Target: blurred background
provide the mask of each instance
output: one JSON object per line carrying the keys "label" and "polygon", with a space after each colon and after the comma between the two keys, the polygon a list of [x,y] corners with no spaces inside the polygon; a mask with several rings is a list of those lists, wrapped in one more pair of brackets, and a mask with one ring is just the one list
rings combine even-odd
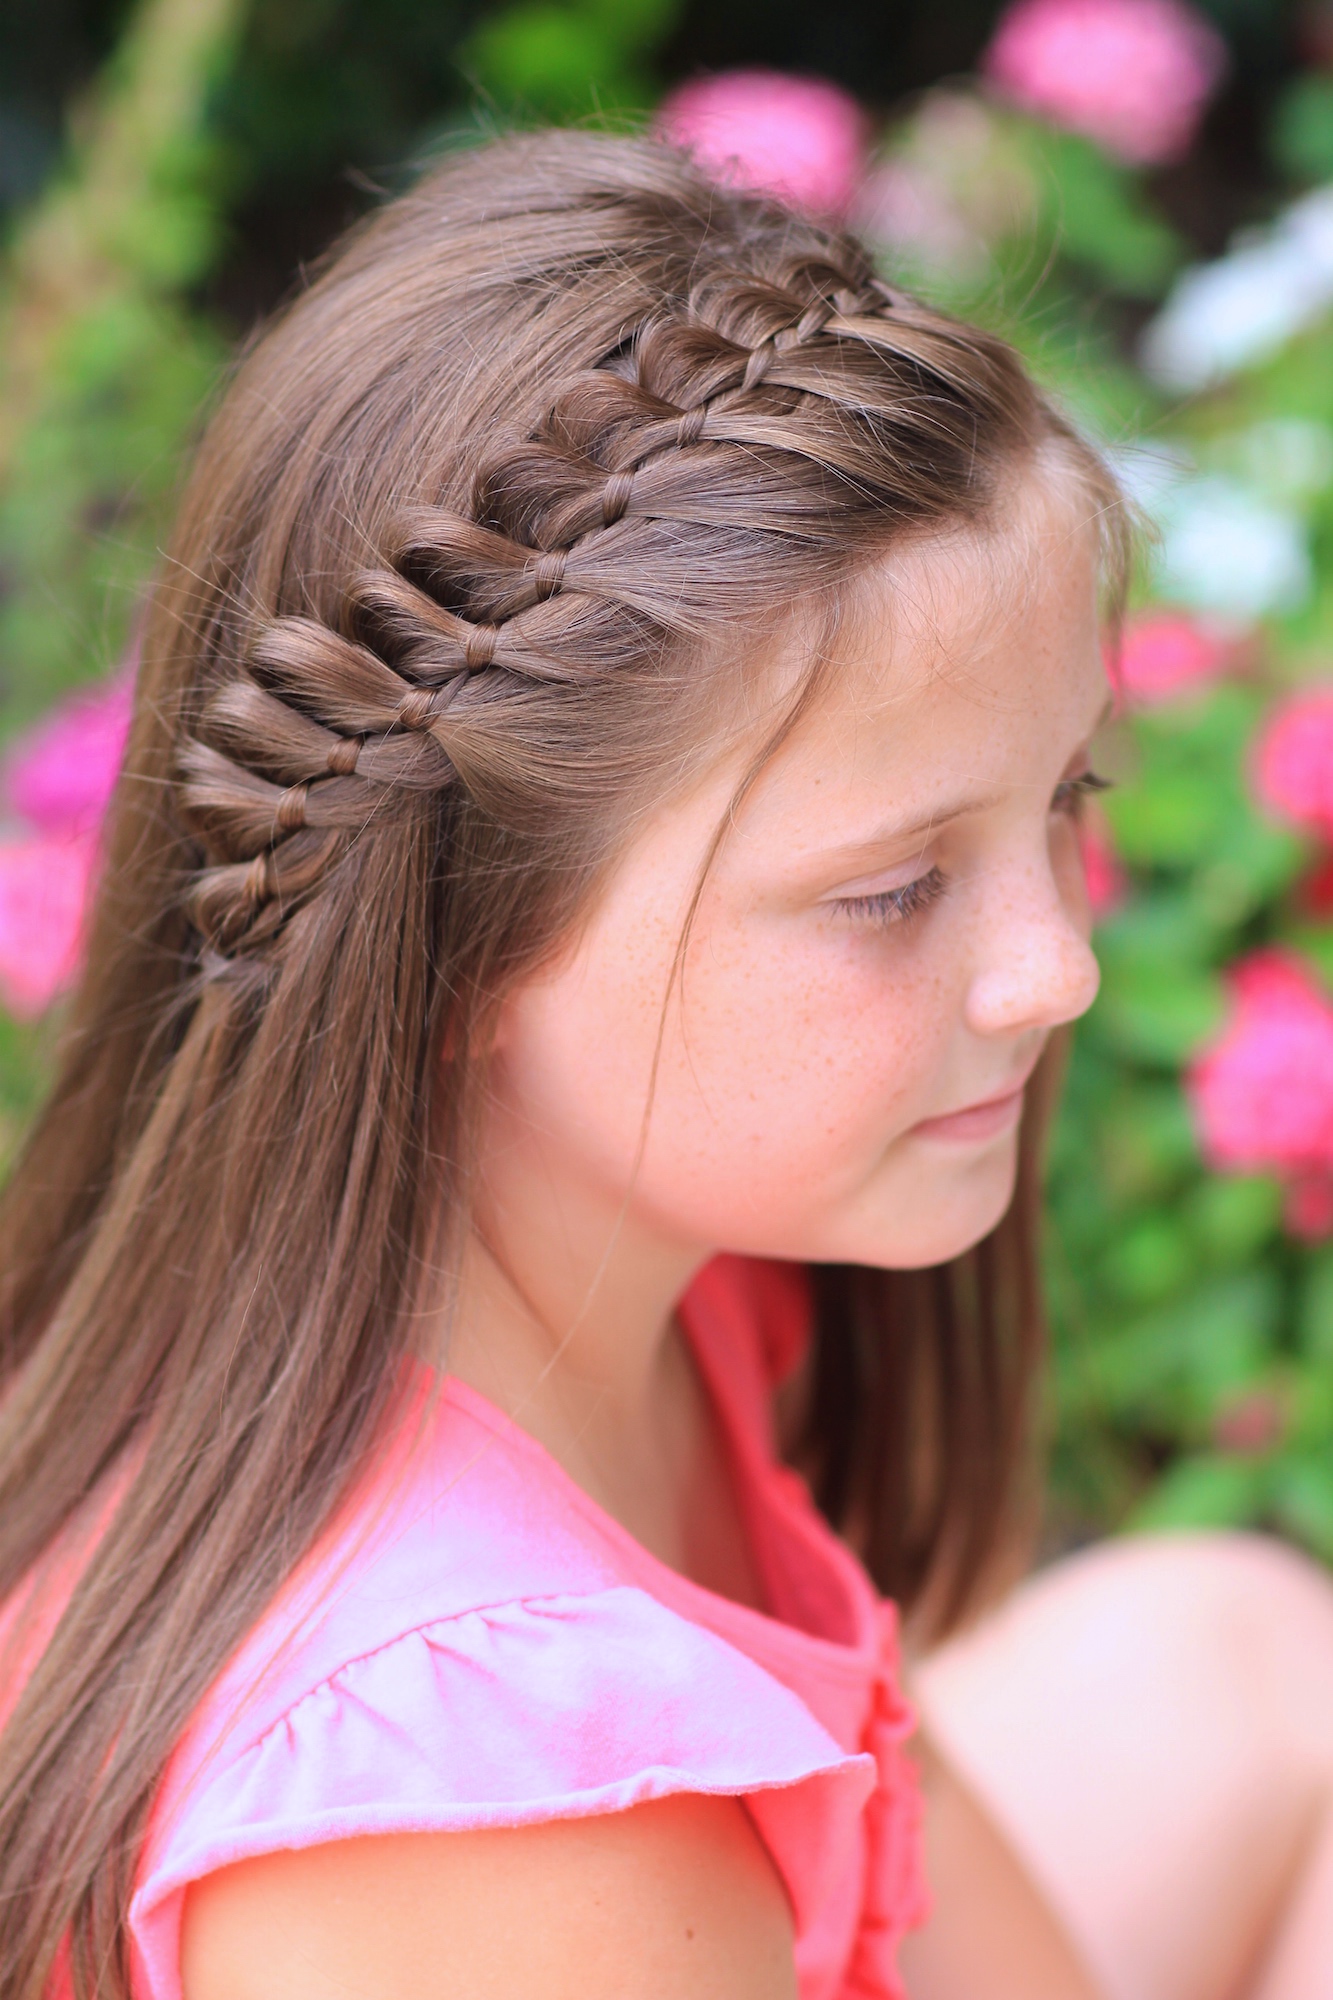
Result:
{"label": "blurred background", "polygon": [[11,1158],[50,1064],[128,711],[134,626],[188,453],[231,350],[345,225],[441,151],[516,122],[594,121],[659,128],[720,177],[759,185],[862,230],[888,273],[1013,337],[1079,423],[1099,440],[1155,528],[1114,665],[1125,709],[1107,751],[1116,785],[1084,829],[1105,988],[1077,1037],[1052,1166],[1052,1547],[1132,1523],[1261,1524],[1333,1559],[1333,0],[949,0],[138,0],[5,0],[0,27],[0,1147]]}

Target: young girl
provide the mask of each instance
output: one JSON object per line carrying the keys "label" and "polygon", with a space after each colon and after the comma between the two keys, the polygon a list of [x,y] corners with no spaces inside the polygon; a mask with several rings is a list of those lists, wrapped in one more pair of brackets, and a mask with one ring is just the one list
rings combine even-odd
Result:
{"label": "young girl", "polygon": [[1034,1169],[1052,1036],[1095,992],[1075,825],[1106,697],[1097,609],[1123,562],[1123,513],[1108,475],[1000,344],[884,286],[856,245],[762,201],[717,191],[656,145],[568,134],[507,140],[448,165],[360,230],[246,358],[205,441],[145,631],[135,727],[60,1081],[5,1197],[0,1506],[0,1991],[6,2000],[419,2000],[536,1995],[598,2000],[888,2000],[1129,2000],[1310,2000],[1333,1989],[1329,1592],[1298,1559],[1242,1542],[1099,1554],[1054,1572],[917,1671],[921,1733],[898,1685],[895,1599],[917,1655],[1011,1573],[1029,1490],[1026,1441],[1037,1350]]}

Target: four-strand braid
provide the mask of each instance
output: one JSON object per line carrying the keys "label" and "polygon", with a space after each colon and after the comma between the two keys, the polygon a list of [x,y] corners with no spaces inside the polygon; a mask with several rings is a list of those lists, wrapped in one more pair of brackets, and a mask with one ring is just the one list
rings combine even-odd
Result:
{"label": "four-strand braid", "polygon": [[[532,436],[494,449],[475,476],[470,517],[422,504],[404,511],[381,548],[381,560],[351,581],[341,631],[308,617],[279,617],[257,631],[241,671],[212,697],[180,758],[180,796],[186,822],[204,850],[187,905],[209,974],[272,963],[269,947],[359,836],[410,811],[456,782],[459,736],[496,722],[495,704],[519,689],[590,681],[617,661],[643,657],[691,618],[680,566],[691,562],[690,532],[722,524],[719,510],[745,508],[745,484],[765,483],[771,504],[784,417],[813,400],[901,422],[902,376],[877,388],[875,352],[889,339],[921,378],[946,379],[948,343],[936,318],[890,290],[851,252],[846,270],[806,258],[775,277],[705,276],[685,298],[646,320],[610,355],[565,383]],[[830,472],[839,472],[839,425],[805,426],[803,456],[819,458],[826,445]],[[658,587],[646,586],[643,536],[651,537]],[[796,538],[808,527],[795,500],[787,529]],[[700,484],[697,468],[708,454],[713,478]],[[731,477],[719,477],[718,450],[728,454]]]}

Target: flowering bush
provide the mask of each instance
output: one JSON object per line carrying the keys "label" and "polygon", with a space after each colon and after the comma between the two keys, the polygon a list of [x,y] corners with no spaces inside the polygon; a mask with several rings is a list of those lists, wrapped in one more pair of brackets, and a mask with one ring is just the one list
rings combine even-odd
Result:
{"label": "flowering bush", "polygon": [[1018,0],[1004,15],[983,61],[990,82],[1016,104],[1097,141],[1126,161],[1146,164],[1174,160],[1187,150],[1205,104],[1224,71],[1227,53],[1219,35],[1200,15],[1177,0]]}

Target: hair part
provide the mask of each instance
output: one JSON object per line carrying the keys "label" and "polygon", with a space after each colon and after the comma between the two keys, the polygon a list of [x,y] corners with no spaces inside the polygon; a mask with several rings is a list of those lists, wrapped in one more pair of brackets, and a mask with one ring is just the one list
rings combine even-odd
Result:
{"label": "hair part", "polygon": [[[729,633],[837,586],[899,536],[988,517],[1008,473],[1050,446],[1075,467],[1111,523],[1121,518],[1111,481],[1003,344],[884,285],[860,245],[757,198],[717,190],[660,145],[565,133],[511,138],[447,164],[360,227],[247,355],[206,435],[147,620],[130,750],[109,823],[106,864],[58,1080],[0,1206],[0,1593],[95,1517],[96,1546],[0,1737],[0,1985],[9,2000],[39,2000],[64,1938],[78,1998],[129,1996],[124,1919],[146,1821],[166,1757],[208,1684],[362,1472],[388,1417],[417,1314],[447,1289],[466,1226],[483,1017],[571,931],[636,812],[685,771],[715,730]],[[822,1271],[808,1453],[833,1522],[857,1527],[881,1586],[947,1622],[976,1597],[1023,1500],[1038,1327],[1030,1132],[1020,1201],[985,1245],[937,1273]]]}

